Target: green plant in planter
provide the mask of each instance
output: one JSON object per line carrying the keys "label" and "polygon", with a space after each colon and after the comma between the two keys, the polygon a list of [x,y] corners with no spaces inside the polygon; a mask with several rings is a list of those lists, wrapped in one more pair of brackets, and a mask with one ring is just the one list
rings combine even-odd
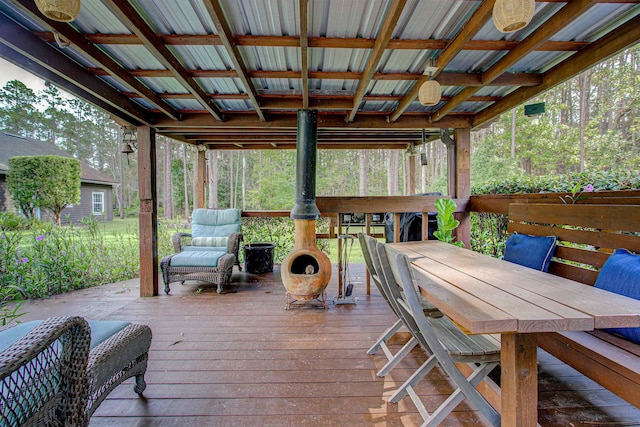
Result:
{"label": "green plant in planter", "polygon": [[460,247],[464,247],[464,243],[455,241],[455,237],[452,233],[459,225],[461,223],[452,216],[457,207],[455,202],[450,199],[441,198],[436,201],[435,205],[437,212],[437,230],[432,234],[439,240],[443,242],[455,245]]}

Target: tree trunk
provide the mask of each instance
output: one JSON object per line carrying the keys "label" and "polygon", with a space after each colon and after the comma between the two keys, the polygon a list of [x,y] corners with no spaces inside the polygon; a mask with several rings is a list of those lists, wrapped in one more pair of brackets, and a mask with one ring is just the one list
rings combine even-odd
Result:
{"label": "tree trunk", "polygon": [[218,158],[216,150],[209,150],[209,155],[208,159],[209,165],[209,202],[208,204],[209,208],[215,209],[218,208]]}
{"label": "tree trunk", "polygon": [[388,196],[398,195],[399,188],[398,177],[398,163],[399,159],[398,150],[390,150],[389,162],[388,169]]}
{"label": "tree trunk", "polygon": [[516,146],[516,117],[517,119],[516,112],[517,114],[516,109],[516,108],[512,109],[512,115],[511,132],[512,132],[511,139],[511,158],[515,158]]}
{"label": "tree trunk", "polygon": [[233,177],[234,179],[234,165],[233,160],[234,158],[233,151],[229,151],[229,158],[230,158],[229,162],[230,166],[229,167],[230,196],[229,207],[234,209],[235,205],[235,183]]}
{"label": "tree trunk", "polygon": [[578,78],[580,89],[580,134],[579,143],[580,147],[579,172],[584,172],[585,168],[585,128],[587,124],[588,116],[588,103],[590,80],[590,72],[587,71],[580,74]]}
{"label": "tree trunk", "polygon": [[367,193],[367,184],[368,186],[367,177],[367,172],[369,164],[369,150],[361,149],[359,152],[359,197],[365,197]]}
{"label": "tree trunk", "polygon": [[189,198],[188,193],[189,195],[188,185],[189,181],[188,176],[188,164],[186,144],[183,144],[183,174],[184,196],[184,210],[185,218],[188,218],[190,213],[189,204]]}
{"label": "tree trunk", "polygon": [[241,187],[241,193],[242,210],[246,210],[246,189],[245,185],[246,179],[245,181],[246,175],[246,151],[242,150],[242,166]]}
{"label": "tree trunk", "polygon": [[172,149],[170,140],[167,138],[165,139],[164,168],[164,190],[163,188],[164,196],[163,203],[164,213],[164,217],[169,219],[173,219],[173,206],[172,183],[172,170],[171,166],[172,160]]}

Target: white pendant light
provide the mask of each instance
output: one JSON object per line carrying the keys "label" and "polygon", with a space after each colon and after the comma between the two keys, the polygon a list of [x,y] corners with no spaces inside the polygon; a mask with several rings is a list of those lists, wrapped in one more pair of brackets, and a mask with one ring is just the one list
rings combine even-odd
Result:
{"label": "white pendant light", "polygon": [[75,20],[79,14],[80,8],[80,0],[35,0],[35,3],[40,12],[48,18],[55,21],[68,22]]}
{"label": "white pendant light", "polygon": [[496,0],[493,10],[493,16],[494,24],[499,31],[505,33],[510,33],[521,29],[528,25],[534,15],[535,7],[535,0]]}
{"label": "white pendant light", "polygon": [[428,80],[421,85],[419,92],[419,100],[422,106],[435,106],[440,102],[441,98],[441,87],[439,83],[435,80]]}

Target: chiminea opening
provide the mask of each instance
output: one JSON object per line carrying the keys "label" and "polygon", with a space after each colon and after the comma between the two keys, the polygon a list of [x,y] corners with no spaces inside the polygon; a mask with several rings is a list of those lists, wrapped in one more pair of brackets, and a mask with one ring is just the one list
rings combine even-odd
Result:
{"label": "chiminea opening", "polygon": [[299,110],[296,147],[297,154],[296,173],[296,191],[295,204],[290,215],[295,224],[295,233],[294,248],[284,259],[281,266],[281,276],[286,289],[287,309],[296,301],[309,302],[319,301],[323,307],[327,308],[325,290],[331,277],[331,264],[329,258],[316,246],[315,231],[315,222],[320,216],[315,196],[317,143],[317,110]]}
{"label": "chiminea opening", "polygon": [[305,274],[309,275],[312,274],[316,274],[319,270],[319,265],[317,261],[313,256],[304,254],[297,257],[292,261],[291,266],[291,274]]}

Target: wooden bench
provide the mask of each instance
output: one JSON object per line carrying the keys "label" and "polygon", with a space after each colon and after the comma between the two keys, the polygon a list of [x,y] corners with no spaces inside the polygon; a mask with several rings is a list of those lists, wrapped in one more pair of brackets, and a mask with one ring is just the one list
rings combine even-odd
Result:
{"label": "wooden bench", "polygon": [[[591,286],[595,283],[599,270],[613,251],[618,248],[624,248],[640,254],[640,205],[592,204],[509,204],[509,220],[508,231],[541,236],[557,236],[558,244],[548,272]],[[537,339],[540,347],[637,407],[640,407],[640,345],[603,331],[538,334]]]}

